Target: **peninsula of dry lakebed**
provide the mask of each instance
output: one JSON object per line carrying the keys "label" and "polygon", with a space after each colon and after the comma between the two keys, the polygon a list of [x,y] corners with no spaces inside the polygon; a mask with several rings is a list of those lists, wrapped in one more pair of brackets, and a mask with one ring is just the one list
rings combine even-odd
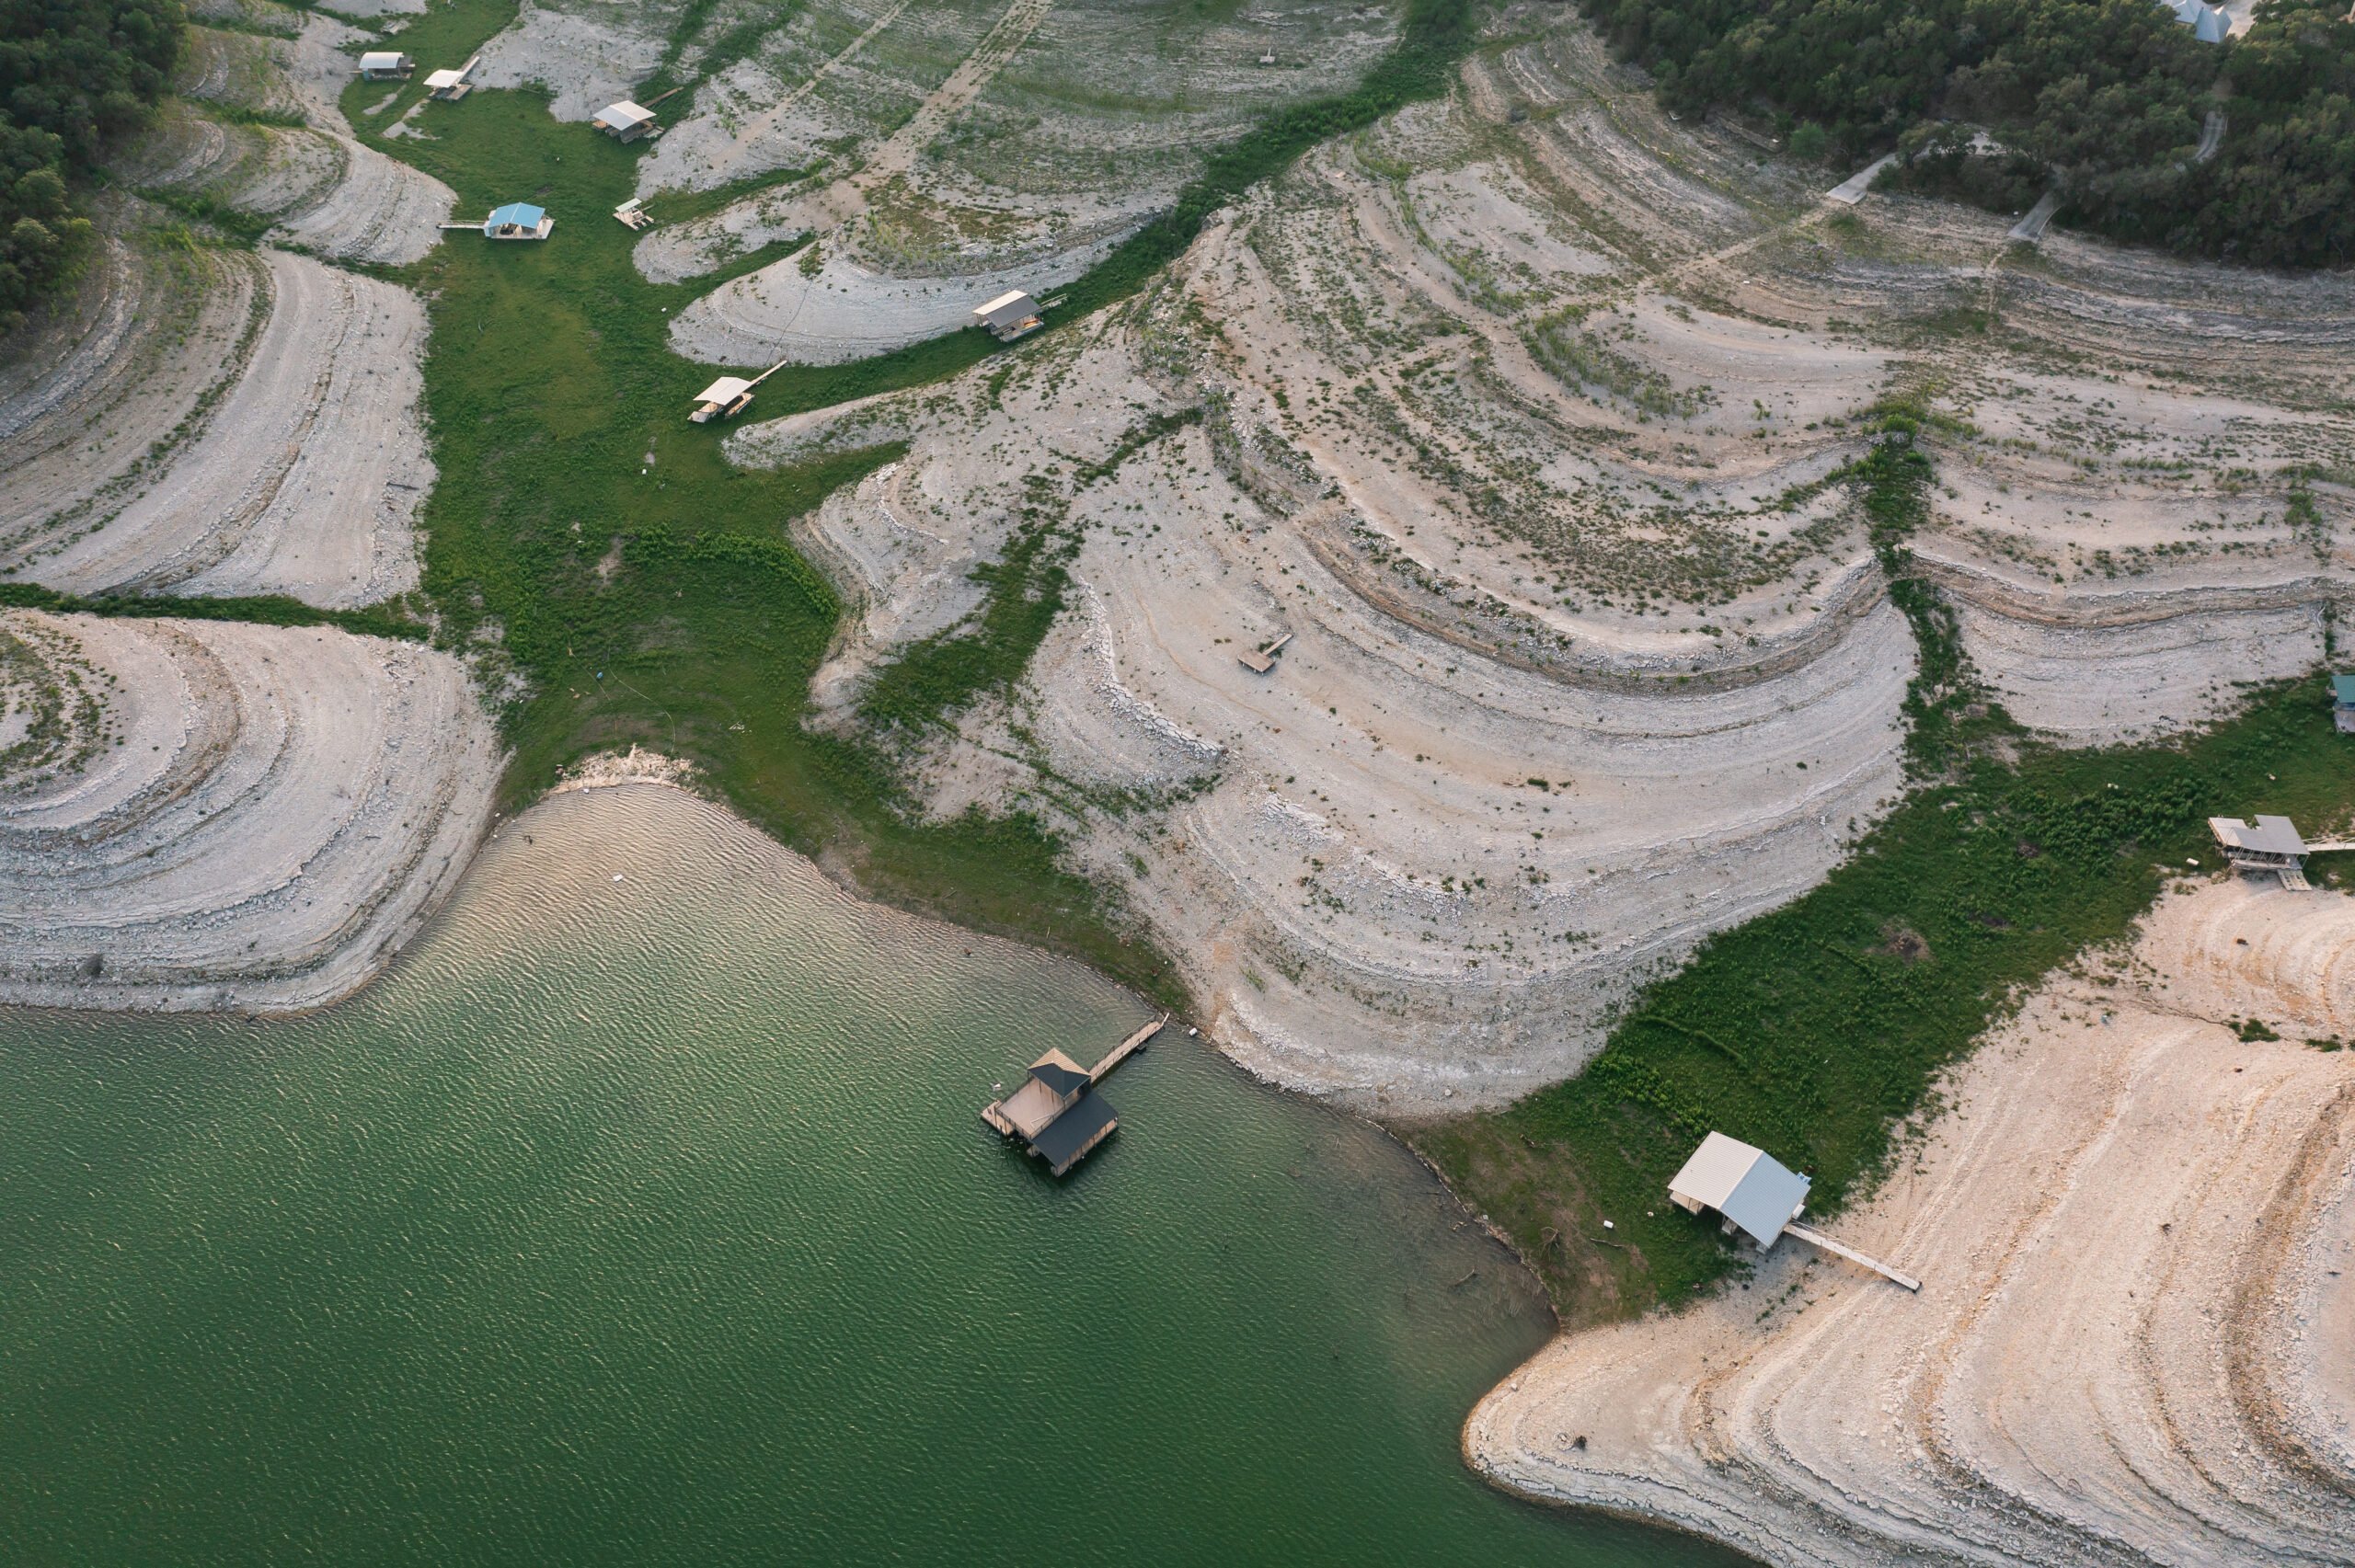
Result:
{"label": "peninsula of dry lakebed", "polygon": [[[1465,0],[815,0],[747,6],[428,0],[328,11],[241,0],[86,0],[139,47],[124,94],[13,196],[41,236],[0,346],[0,1002],[75,1008],[294,1013],[350,996],[431,918],[493,824],[560,783],[657,775],[717,799],[863,895],[1077,956],[1179,1014],[1256,1076],[1378,1121],[1408,1142],[1547,1287],[1565,1332],[1470,1413],[1467,1462],[1522,1495],[1645,1516],[1777,1563],[2355,1563],[2355,909],[2329,848],[2292,877],[2228,864],[2208,819],[2285,814],[2316,844],[2355,838],[2355,683],[2333,698],[2355,586],[2355,170],[2318,127],[2355,91],[2355,22],[2303,0],[2209,8],[2017,0],[2005,17],[2076,36],[2100,10],[2144,52],[2036,92],[2051,63],[1971,30],[1946,66],[1893,65],[1879,109],[1744,74],[1823,52],[1811,5],[1763,13],[1737,52],[1699,6]],[[1809,1177],[1806,1222],[1920,1279],[1918,1294],[1792,1241],[1761,1249],[1670,1202],[1670,1176],[1716,1130]]]}

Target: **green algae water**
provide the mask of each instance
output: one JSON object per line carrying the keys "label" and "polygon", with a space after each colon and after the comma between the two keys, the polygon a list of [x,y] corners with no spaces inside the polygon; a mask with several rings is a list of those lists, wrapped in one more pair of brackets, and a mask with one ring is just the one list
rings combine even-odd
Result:
{"label": "green algae water", "polygon": [[1457,1429],[1474,1399],[1541,1343],[1550,1325],[1534,1286],[1403,1150],[1366,1127],[1261,1088],[1174,1031],[1108,1082],[1121,1129],[1063,1184],[982,1129],[977,1108],[1050,1045],[1091,1061],[1141,1020],[1134,998],[1071,964],[850,900],[799,860],[692,795],[640,786],[560,795],[508,827],[426,936],[375,987],[326,1014],[279,1023],[0,1013],[0,1557],[15,1563],[480,1562],[485,1563],[1717,1563],[1695,1543],[1518,1503],[1485,1488],[1458,1461]]}

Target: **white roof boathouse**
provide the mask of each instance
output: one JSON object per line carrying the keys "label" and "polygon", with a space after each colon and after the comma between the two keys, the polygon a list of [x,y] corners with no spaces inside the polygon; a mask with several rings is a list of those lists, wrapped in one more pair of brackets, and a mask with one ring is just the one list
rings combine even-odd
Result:
{"label": "white roof boathouse", "polygon": [[1712,1130],[1668,1185],[1671,1200],[1690,1213],[1713,1211],[1721,1217],[1723,1230],[1745,1235],[1764,1253],[1786,1234],[1866,1267],[1911,1291],[1919,1291],[1921,1282],[1798,1222],[1811,1186],[1810,1178],[1794,1172],[1756,1148]]}
{"label": "white roof boathouse", "polygon": [[1007,292],[977,308],[973,314],[977,325],[986,327],[1000,342],[1010,342],[1041,327],[1042,307],[1026,292],[1017,290]]}
{"label": "white roof boathouse", "polygon": [[429,97],[453,102],[461,99],[474,89],[468,78],[480,59],[477,54],[455,69],[441,69],[429,74],[426,79]]}
{"label": "white roof boathouse", "polygon": [[696,409],[690,417],[692,422],[702,423],[732,418],[752,401],[754,381],[734,376],[721,376],[695,396]]}
{"label": "white roof boathouse", "polygon": [[652,110],[630,100],[622,100],[603,109],[592,121],[593,127],[611,135],[620,142],[626,143],[661,133]]}
{"label": "white roof boathouse", "polygon": [[412,57],[396,52],[370,52],[360,55],[357,70],[362,77],[371,80],[392,80],[408,78],[416,68]]}

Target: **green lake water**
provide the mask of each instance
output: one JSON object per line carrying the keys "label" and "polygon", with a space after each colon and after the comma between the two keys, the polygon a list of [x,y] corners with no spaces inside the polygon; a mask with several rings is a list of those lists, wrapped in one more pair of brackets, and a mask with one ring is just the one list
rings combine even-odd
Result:
{"label": "green lake water", "polygon": [[1549,1332],[1537,1288],[1402,1150],[1369,1128],[1262,1088],[1176,1030],[1109,1081],[1121,1130],[1063,1184],[982,1129],[978,1107],[1050,1045],[1090,1062],[1143,1018],[1136,1000],[1073,965],[858,903],[728,816],[681,793],[641,787],[557,795],[494,841],[447,910],[382,981],[326,1014],[276,1023],[0,1013],[0,1556],[12,1563],[1435,1563],[1716,1564],[1733,1561],[1694,1542],[1509,1500],[1463,1469],[1457,1430],[1471,1403]]}

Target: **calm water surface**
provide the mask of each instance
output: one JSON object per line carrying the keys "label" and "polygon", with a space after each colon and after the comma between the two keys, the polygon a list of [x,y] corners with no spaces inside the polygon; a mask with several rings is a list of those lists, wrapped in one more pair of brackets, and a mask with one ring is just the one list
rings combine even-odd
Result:
{"label": "calm water surface", "polygon": [[384,982],[326,1015],[272,1024],[0,1013],[0,1555],[14,1563],[502,1562],[1722,1564],[1698,1544],[1514,1503],[1479,1484],[1457,1460],[1458,1425],[1476,1396],[1541,1343],[1549,1324],[1534,1288],[1403,1151],[1363,1127],[1253,1085],[1205,1048],[1168,1036],[1109,1082],[1122,1129],[1063,1185],[979,1127],[979,1104],[1050,1045],[1090,1062],[1142,1018],[1136,1001],[1074,966],[856,903],[738,822],[684,795],[642,786],[557,796],[493,843],[449,910]]}

